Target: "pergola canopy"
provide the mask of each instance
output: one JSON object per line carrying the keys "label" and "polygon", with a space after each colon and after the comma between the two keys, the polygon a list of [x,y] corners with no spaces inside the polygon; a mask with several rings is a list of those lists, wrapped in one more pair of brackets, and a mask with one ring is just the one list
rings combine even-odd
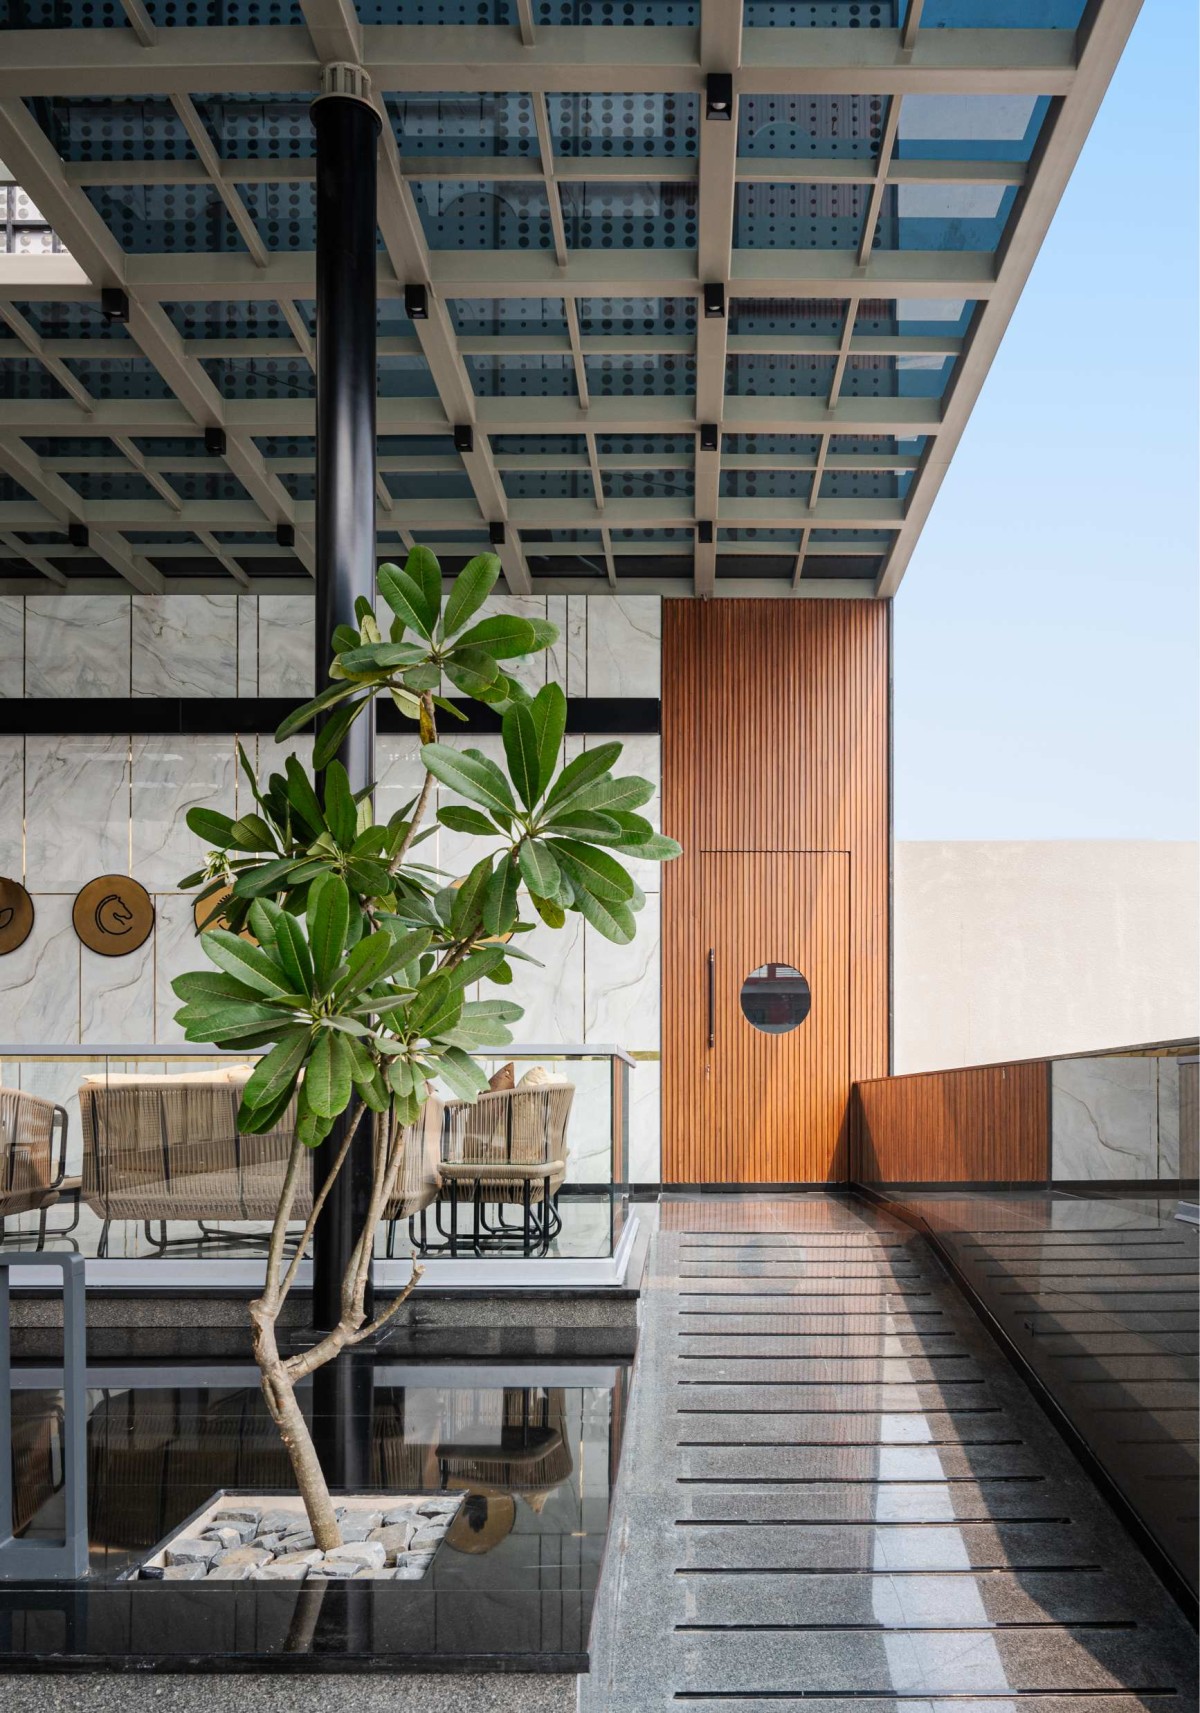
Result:
{"label": "pergola canopy", "polygon": [[1135,17],[1131,0],[647,0],[119,0],[12,0],[0,64],[0,153],[7,246],[0,256],[0,591],[293,592],[311,586],[314,483],[314,136],[308,112],[326,62],[362,64],[383,120],[378,239],[378,551],[389,558],[418,537],[454,567],[497,536],[510,592],[888,595],[895,590]]}

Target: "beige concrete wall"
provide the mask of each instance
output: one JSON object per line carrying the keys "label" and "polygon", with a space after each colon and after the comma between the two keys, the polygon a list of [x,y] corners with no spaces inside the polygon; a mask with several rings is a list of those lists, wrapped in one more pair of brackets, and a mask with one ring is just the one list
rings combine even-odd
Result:
{"label": "beige concrete wall", "polygon": [[1198,846],[1190,843],[1136,841],[897,842],[894,859],[894,1066],[898,1073],[1135,1044],[1196,1034],[1200,1014],[1200,911],[1198,907]]}

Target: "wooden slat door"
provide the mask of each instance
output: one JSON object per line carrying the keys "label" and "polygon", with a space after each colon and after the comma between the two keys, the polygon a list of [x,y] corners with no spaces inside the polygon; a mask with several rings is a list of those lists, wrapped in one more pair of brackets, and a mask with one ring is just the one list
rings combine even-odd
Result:
{"label": "wooden slat door", "polygon": [[[846,1094],[849,1070],[849,856],[845,853],[729,853],[701,855],[701,922],[706,966],[695,996],[705,1015],[698,1181],[796,1183],[836,1180],[846,1176]],[[740,998],[743,981],[755,968],[771,964],[790,964],[805,976],[811,990],[811,1008],[804,1022],[784,1033],[767,1033],[746,1020]],[[712,1046],[708,1046],[708,951],[712,952]]]}

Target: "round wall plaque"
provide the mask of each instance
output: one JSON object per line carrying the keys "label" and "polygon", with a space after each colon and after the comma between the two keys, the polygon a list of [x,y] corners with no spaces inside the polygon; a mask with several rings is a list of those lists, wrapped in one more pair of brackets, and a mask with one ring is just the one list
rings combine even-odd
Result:
{"label": "round wall plaque", "polygon": [[0,877],[0,956],[12,952],[19,948],[29,936],[34,922],[34,906],[28,891],[18,881]]}
{"label": "round wall plaque", "polygon": [[109,874],[92,879],[78,893],[73,904],[72,919],[77,936],[86,947],[104,956],[117,957],[129,954],[142,946],[153,928],[155,915],[150,895],[140,883],[125,875]]}

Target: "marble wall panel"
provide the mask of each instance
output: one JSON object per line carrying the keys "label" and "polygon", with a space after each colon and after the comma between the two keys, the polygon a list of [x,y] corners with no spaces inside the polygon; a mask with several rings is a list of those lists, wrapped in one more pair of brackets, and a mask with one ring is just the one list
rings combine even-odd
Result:
{"label": "marble wall panel", "polygon": [[1155,1178],[1158,1174],[1157,1063],[1152,1057],[1059,1059],[1052,1066],[1052,1177],[1059,1181]]}
{"label": "marble wall panel", "polygon": [[29,596],[25,603],[25,694],[34,697],[128,697],[131,692],[131,604],[129,596]]}
{"label": "marble wall panel", "polygon": [[661,600],[656,596],[616,596],[588,600],[586,609],[587,695],[610,697],[657,697],[660,693]]}
{"label": "marble wall panel", "polygon": [[124,736],[29,736],[26,740],[26,883],[32,891],[65,891],[74,894],[87,880],[104,873],[128,873],[130,868],[130,806],[129,739]]}
{"label": "marble wall panel", "polygon": [[654,1183],[660,1180],[661,1096],[661,1066],[658,1060],[639,1060],[630,1074],[629,1181],[635,1183]]}
{"label": "marble wall panel", "polygon": [[34,894],[35,923],[30,936],[21,947],[0,959],[0,1040],[17,1045],[78,1044],[80,1040],[79,998],[80,988],[80,945],[71,922],[72,896],[61,894]]}
{"label": "marble wall panel", "polygon": [[192,807],[205,807],[233,815],[236,806],[234,741],[227,737],[137,735],[132,741],[132,873],[152,892],[176,889],[185,875],[201,867],[205,846],[187,826],[185,816]]}
{"label": "marble wall panel", "polygon": [[0,598],[0,698],[21,698],[24,694],[24,653],[25,649],[24,628],[24,601],[22,597],[6,596]]}
{"label": "marble wall panel", "polygon": [[139,594],[132,597],[132,695],[136,697],[193,697],[237,695],[238,685],[238,597],[234,595],[180,595],[160,596]]}
{"label": "marble wall panel", "polygon": [[258,597],[250,595],[237,596],[237,693],[239,697],[252,697],[258,695]]}
{"label": "marble wall panel", "polygon": [[590,1042],[605,1042],[620,1045],[627,1049],[658,1050],[660,1043],[660,902],[658,894],[648,894],[645,907],[637,919],[637,936],[629,946],[617,946],[596,932],[590,925],[585,926],[585,1039]]}
{"label": "marble wall panel", "polygon": [[85,1044],[146,1044],[154,1039],[155,1003],[155,938],[153,933],[143,946],[136,951],[120,958],[103,957],[80,945],[79,986],[80,1040]]}
{"label": "marble wall panel", "polygon": [[1158,1176],[1165,1179],[1178,1177],[1180,1172],[1180,1069],[1178,1059],[1170,1057],[1156,1059],[1157,1088]]}
{"label": "marble wall panel", "polygon": [[315,648],[315,612],[313,598],[305,596],[261,596],[258,600],[258,695],[288,697],[300,703],[313,695]]}
{"label": "marble wall panel", "polygon": [[552,929],[539,922],[532,932],[518,937],[519,950],[539,960],[539,966],[515,962],[513,985],[502,990],[487,986],[487,998],[501,993],[523,1007],[525,1016],[512,1027],[515,1043],[581,1043],[584,1039],[584,970],[583,921],[577,914],[571,913],[561,930]]}
{"label": "marble wall panel", "polygon": [[154,1042],[173,1043],[184,1041],[183,1030],[172,1020],[181,1003],[171,991],[170,982],[180,974],[210,967],[199,945],[194,923],[192,896],[175,893],[156,896],[156,928],[154,938]]}
{"label": "marble wall panel", "polygon": [[24,851],[24,808],[25,738],[19,735],[0,734],[0,876],[23,881],[25,860]]}

